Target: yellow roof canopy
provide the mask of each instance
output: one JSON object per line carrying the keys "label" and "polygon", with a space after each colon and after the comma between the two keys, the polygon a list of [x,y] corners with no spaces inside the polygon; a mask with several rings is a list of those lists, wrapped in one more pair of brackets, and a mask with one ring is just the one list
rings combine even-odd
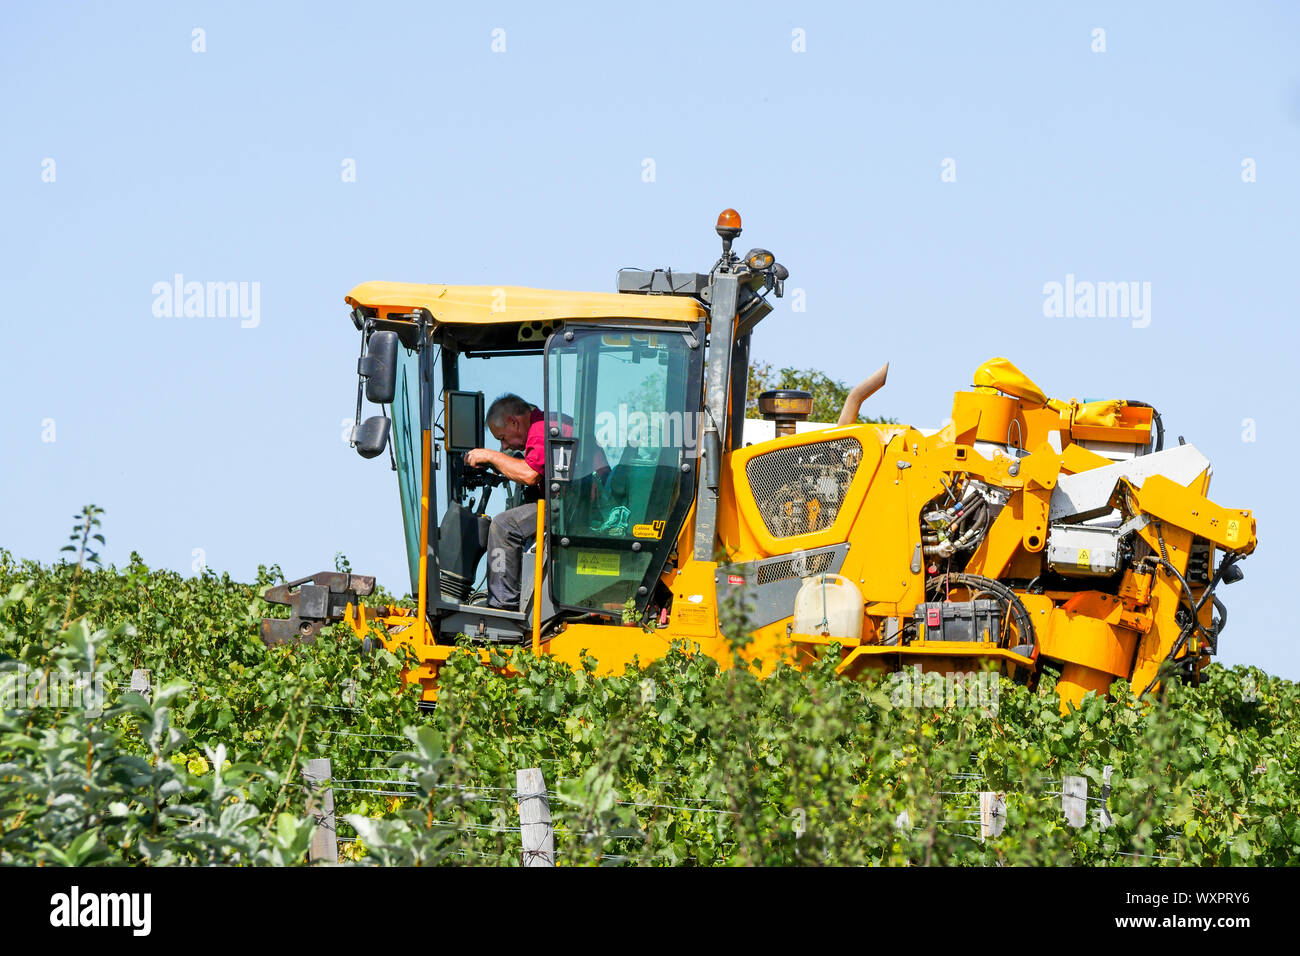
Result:
{"label": "yellow roof canopy", "polygon": [[419,308],[428,311],[438,323],[453,324],[487,325],[562,320],[627,318],[689,323],[697,322],[706,313],[698,301],[682,296],[562,291],[506,286],[458,286],[372,281],[355,286],[346,297],[347,304],[375,309],[381,319],[391,313],[407,313]]}

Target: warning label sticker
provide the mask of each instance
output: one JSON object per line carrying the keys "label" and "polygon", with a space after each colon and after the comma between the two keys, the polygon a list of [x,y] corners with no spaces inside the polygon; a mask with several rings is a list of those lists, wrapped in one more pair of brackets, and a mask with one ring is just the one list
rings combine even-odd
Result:
{"label": "warning label sticker", "polygon": [[620,572],[620,557],[619,553],[584,552],[580,551],[577,555],[576,573],[580,575],[595,576],[618,576]]}
{"label": "warning label sticker", "polygon": [[679,624],[690,626],[703,626],[711,624],[710,616],[712,608],[701,606],[694,606],[683,604],[677,606],[674,610],[674,616]]}

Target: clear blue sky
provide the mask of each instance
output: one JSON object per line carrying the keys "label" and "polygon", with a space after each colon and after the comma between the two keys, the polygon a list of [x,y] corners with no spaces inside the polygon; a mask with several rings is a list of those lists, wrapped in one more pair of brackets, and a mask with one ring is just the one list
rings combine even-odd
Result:
{"label": "clear blue sky", "polygon": [[[871,410],[923,426],[939,424],[981,360],[1006,354],[1056,397],[1126,397],[1157,404],[1173,437],[1184,434],[1214,461],[1213,497],[1257,512],[1262,544],[1226,597],[1232,614],[1221,657],[1300,679],[1300,645],[1287,596],[1296,579],[1295,437],[1297,232],[1300,214],[1300,8],[1288,3],[709,5],[698,3],[602,6],[339,3],[8,4],[3,8],[0,275],[7,337],[0,544],[20,556],[54,560],[80,505],[105,507],[106,560],[122,565],[134,548],[151,564],[189,572],[198,547],[212,568],[249,580],[258,563],[278,563],[291,576],[332,567],[336,550],[398,590],[407,581],[395,478],[382,461],[362,461],[339,438],[353,405],[357,341],[342,296],[370,278],[611,290],[621,265],[707,269],[717,254],[712,220],[725,205],[742,211],[746,243],[774,249],[807,299],[802,315],[783,302],[759,331],[755,358],[856,380],[888,359],[892,376]],[[1043,285],[1076,279],[1151,283],[1151,320],[1044,317]],[[187,280],[260,283],[260,319],[155,317],[153,287],[180,272]],[[1256,182],[1242,182],[1243,159],[1255,160]],[[947,158],[955,160],[956,182],[940,179]],[[343,182],[344,160],[355,160],[356,182]],[[1093,52],[1095,28],[1105,29],[1105,52]]]}

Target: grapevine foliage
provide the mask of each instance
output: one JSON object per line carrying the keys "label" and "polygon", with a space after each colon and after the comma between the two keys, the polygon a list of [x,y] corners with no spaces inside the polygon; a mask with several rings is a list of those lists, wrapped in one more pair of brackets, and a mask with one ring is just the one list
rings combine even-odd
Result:
{"label": "grapevine foliage", "polygon": [[[517,656],[509,678],[458,654],[442,672],[439,706],[422,712],[393,654],[366,654],[344,626],[328,627],[313,646],[265,648],[257,636],[259,619],[273,612],[260,593],[283,578],[277,567],[261,568],[252,585],[206,570],[194,578],[147,568],[136,554],[122,570],[82,559],[49,567],[0,553],[0,690],[10,690],[0,722],[0,865],[303,864],[313,830],[306,760],[330,757],[342,860],[364,864],[444,865],[457,863],[519,865],[515,770],[540,766],[548,783],[558,863],[684,865],[1287,864],[1300,858],[1299,785],[1300,690],[1255,668],[1208,668],[1199,687],[1171,684],[1161,699],[1137,705],[1121,684],[1063,717],[1048,685],[1035,694],[1003,680],[995,708],[916,705],[885,678],[851,682],[836,675],[830,655],[804,672],[784,667],[759,680],[736,643],[736,665],[727,669],[678,647],[643,670],[597,678],[593,659],[577,672],[546,657]],[[15,681],[60,674],[98,674],[108,694],[101,714],[74,707],[10,707]],[[1090,801],[1088,825],[1071,829],[1061,811],[1061,776],[1083,775],[1097,797],[1110,764],[1109,828],[1096,825],[1100,801]],[[1003,834],[981,841],[973,810],[981,790],[1006,794]],[[149,669],[154,684],[148,697],[126,689],[134,668]]]}

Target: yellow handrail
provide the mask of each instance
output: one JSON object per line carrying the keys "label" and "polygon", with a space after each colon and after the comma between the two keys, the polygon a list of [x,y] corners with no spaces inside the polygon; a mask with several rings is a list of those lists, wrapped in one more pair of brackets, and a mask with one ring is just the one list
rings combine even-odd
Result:
{"label": "yellow handrail", "polygon": [[544,499],[539,499],[537,503],[537,517],[533,598],[532,643],[532,650],[535,656],[540,654],[541,604],[544,548],[544,527],[545,505]]}

